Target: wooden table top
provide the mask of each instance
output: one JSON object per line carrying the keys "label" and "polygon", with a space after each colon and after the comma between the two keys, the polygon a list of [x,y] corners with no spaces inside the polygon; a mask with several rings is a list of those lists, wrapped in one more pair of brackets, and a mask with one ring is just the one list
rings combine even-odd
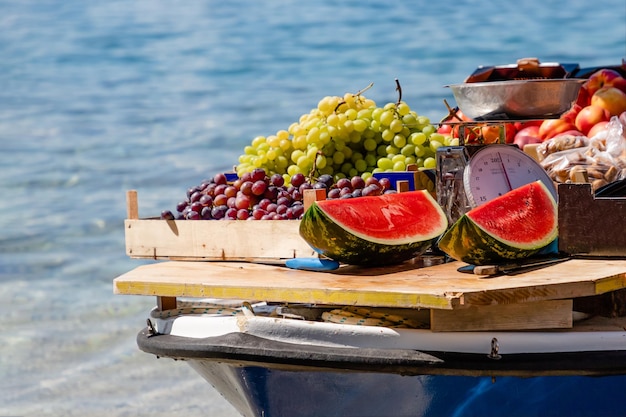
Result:
{"label": "wooden table top", "polygon": [[574,298],[600,294],[626,287],[626,260],[584,259],[572,259],[535,270],[514,275],[497,275],[486,277],[457,271],[465,263],[453,262],[429,267],[408,263],[390,267],[368,268],[345,266],[331,272],[314,272],[290,269],[284,266],[242,262],[216,262],[166,261],[140,266],[114,279],[114,293],[119,294],[176,297],[239,299],[273,302],[405,308],[426,308],[450,310],[471,306],[481,306]]}

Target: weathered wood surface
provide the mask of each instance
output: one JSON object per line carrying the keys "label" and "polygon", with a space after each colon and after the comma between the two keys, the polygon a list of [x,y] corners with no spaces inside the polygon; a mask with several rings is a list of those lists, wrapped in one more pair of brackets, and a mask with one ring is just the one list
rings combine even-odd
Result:
{"label": "weathered wood surface", "polygon": [[[213,261],[217,260],[244,261],[278,260],[299,257],[307,257],[316,255],[312,248],[299,236],[299,220],[281,221],[211,221],[163,220],[159,218],[139,218],[137,190],[130,190],[126,192],[127,206],[127,218],[125,222],[125,234],[126,254],[132,258],[163,260],[180,260]],[[325,190],[313,190],[313,194],[306,194],[308,204],[325,196]]]}
{"label": "weathered wood surface", "polygon": [[571,328],[573,323],[572,312],[572,300],[545,300],[536,302],[509,304],[499,304],[487,306],[473,306],[468,308],[452,310],[430,309],[430,330],[435,331],[476,331],[491,330],[489,331]]}
{"label": "weathered wood surface", "polygon": [[299,220],[229,221],[206,221],[143,219],[125,219],[126,254],[131,258],[140,258],[182,260],[232,260],[237,261],[271,259],[283,259],[315,256],[315,252],[299,234]]}
{"label": "weathered wood surface", "polygon": [[581,184],[558,184],[559,201],[558,216],[559,237],[558,241],[559,251],[570,254],[589,256],[608,256],[626,258],[626,198],[594,198],[591,183]]}
{"label": "weathered wood surface", "polygon": [[209,297],[229,299],[261,300],[270,302],[303,303],[330,305],[354,305],[380,307],[454,309],[503,304],[527,303],[546,300],[569,299],[595,295],[626,288],[626,260],[607,260],[573,259],[540,269],[515,275],[497,275],[489,278],[458,272],[457,268],[466,264],[457,262],[428,267],[408,263],[399,266],[380,268],[364,268],[346,266],[330,272],[313,272],[294,270],[281,266],[242,262],[190,262],[172,261],[143,265],[114,279],[114,292],[118,294],[148,295],[167,297]]}

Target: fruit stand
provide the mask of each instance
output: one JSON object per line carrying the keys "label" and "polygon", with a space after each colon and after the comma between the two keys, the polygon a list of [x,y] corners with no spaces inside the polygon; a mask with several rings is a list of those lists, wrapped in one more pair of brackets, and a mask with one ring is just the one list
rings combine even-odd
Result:
{"label": "fruit stand", "polygon": [[[364,267],[345,265],[335,271],[317,272],[290,269],[284,266],[285,259],[313,256],[315,252],[298,234],[299,221],[226,222],[194,222],[137,218],[136,192],[128,192],[127,251],[130,257],[168,260],[138,268],[115,279],[114,288],[117,294],[157,296],[157,304],[165,309],[174,308],[179,297],[255,300],[263,300],[271,303],[377,307],[430,310],[430,328],[435,331],[572,328],[572,299],[593,296],[626,288],[626,260],[606,258],[626,253],[626,236],[612,226],[626,216],[626,199],[593,199],[588,184],[572,185],[560,185],[561,245],[573,259],[563,258],[538,269],[522,265],[511,274],[481,275],[460,272],[463,262],[443,262],[443,256],[427,255],[402,264],[380,267]],[[586,222],[583,216],[596,218],[594,226],[606,232],[596,234],[593,239],[582,237],[579,225]],[[584,214],[578,215],[582,222],[565,223],[576,213],[577,203],[588,193],[587,203],[583,202]],[[268,247],[249,237],[263,235]],[[600,210],[607,215],[596,216]],[[212,236],[224,237],[217,241]]]}
{"label": "fruit stand", "polygon": [[[492,104],[482,92],[478,103],[453,108],[437,127],[410,109],[400,98],[380,108],[360,93],[326,98],[286,130],[252,140],[232,173],[220,173],[189,189],[174,213],[166,209],[160,217],[140,218],[136,190],[127,192],[126,255],[152,261],[114,279],[115,294],[154,296],[157,302],[136,342],[144,352],[186,361],[246,417],[306,415],[369,415],[382,404],[386,413],[397,404],[412,405],[397,415],[445,415],[451,403],[466,401],[468,392],[479,392],[475,403],[485,407],[502,397],[501,388],[525,393],[525,399],[542,394],[546,376],[554,394],[544,400],[545,409],[558,409],[569,397],[572,382],[589,392],[579,415],[588,415],[596,403],[615,402],[615,389],[626,382],[626,236],[624,232],[626,164],[626,110],[609,118],[606,109],[597,120],[574,103],[602,106],[607,99],[602,88],[625,89],[615,70],[582,70],[576,65],[544,65],[524,60],[513,66],[479,68],[464,84],[454,86],[455,97],[487,88],[489,98],[505,93]],[[564,128],[574,126],[591,133],[593,119],[603,129],[598,136],[583,138]],[[552,160],[562,151],[576,153],[563,167]],[[462,112],[476,105],[482,109],[470,119]],[[393,389],[393,398],[380,392],[379,387]],[[320,387],[315,395],[307,395],[311,387]],[[537,140],[528,139],[531,126]],[[524,135],[514,139],[510,129]],[[583,73],[587,81],[573,79]],[[520,402],[512,414],[524,409]]]}

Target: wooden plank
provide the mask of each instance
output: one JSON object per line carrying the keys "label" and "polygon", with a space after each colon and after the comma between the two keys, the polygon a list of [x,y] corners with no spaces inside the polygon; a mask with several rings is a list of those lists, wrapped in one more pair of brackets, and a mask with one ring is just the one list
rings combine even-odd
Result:
{"label": "wooden plank", "polygon": [[623,224],[626,217],[626,198],[594,198],[591,184],[587,183],[580,184],[558,184],[559,205],[558,210],[558,220],[559,236],[558,243],[559,251],[566,253],[588,256],[605,256],[626,257],[626,229]]}
{"label": "wooden plank", "polygon": [[[354,271],[352,267],[343,267],[333,273],[329,273],[295,270],[279,266],[240,262],[175,262],[174,261],[141,266],[119,277],[114,280],[114,291],[118,294],[151,295],[190,297],[207,297],[228,299],[261,300],[275,302],[318,304],[405,307],[452,308],[451,303],[459,302],[444,292],[433,295],[407,292],[405,282],[411,276],[418,276],[419,272],[413,265],[384,269],[373,268],[362,271],[363,275],[353,275]],[[393,271],[403,270],[415,272],[398,281],[393,279]],[[383,282],[387,283],[386,287],[380,288]]]}
{"label": "wooden plank", "polygon": [[465,309],[449,310],[443,310],[431,309],[430,327],[431,331],[466,331],[552,329],[572,327],[572,300],[548,300],[528,303],[494,305],[486,306],[473,306]]}
{"label": "wooden plank", "polygon": [[306,211],[311,205],[315,201],[320,201],[326,199],[326,195],[327,189],[305,189],[303,195],[303,206]]}
{"label": "wooden plank", "polygon": [[178,308],[177,307],[177,298],[175,297],[170,297],[158,296],[157,299],[157,308],[161,311],[169,310]]}
{"label": "wooden plank", "polygon": [[138,213],[138,209],[137,190],[129,190],[126,195],[127,209],[127,219],[139,219]]}
{"label": "wooden plank", "polygon": [[404,180],[400,180],[396,182],[396,188],[397,192],[406,192],[410,190],[410,185],[408,181]]}
{"label": "wooden plank", "polygon": [[315,251],[300,236],[298,232],[300,221],[296,220],[230,221],[208,221],[145,219],[125,219],[126,254],[133,258],[192,260],[239,260],[281,259],[316,256]]}
{"label": "wooden plank", "polygon": [[427,267],[415,262],[384,268],[361,268],[354,266],[343,266],[334,271],[324,272],[299,271],[279,266],[239,262],[163,262],[141,266],[114,279],[114,291],[118,294],[149,295],[180,297],[211,297],[215,298],[261,300],[272,302],[373,306],[382,307],[454,309],[499,304],[510,304],[559,299],[569,299],[600,294],[604,291],[626,288],[626,260],[573,259],[537,270],[513,275],[501,275],[485,278],[456,271],[465,263],[455,262]]}

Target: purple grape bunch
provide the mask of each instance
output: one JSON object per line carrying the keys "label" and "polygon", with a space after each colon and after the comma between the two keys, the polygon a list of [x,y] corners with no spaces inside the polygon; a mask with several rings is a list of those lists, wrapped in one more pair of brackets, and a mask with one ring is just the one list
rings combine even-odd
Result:
{"label": "purple grape bunch", "polygon": [[258,168],[229,182],[226,173],[219,173],[195,186],[187,190],[186,197],[176,205],[176,215],[170,210],[166,210],[161,213],[161,219],[168,220],[284,220],[301,219],[304,213],[303,198],[305,189],[326,189],[327,199],[350,198],[379,195],[385,193],[394,192],[388,179],[384,178],[379,180],[371,176],[365,180],[361,177],[341,178],[335,183],[332,175],[322,175],[311,181],[299,172],[290,178],[289,184],[285,184],[285,178],[279,174],[268,175],[263,168]]}

